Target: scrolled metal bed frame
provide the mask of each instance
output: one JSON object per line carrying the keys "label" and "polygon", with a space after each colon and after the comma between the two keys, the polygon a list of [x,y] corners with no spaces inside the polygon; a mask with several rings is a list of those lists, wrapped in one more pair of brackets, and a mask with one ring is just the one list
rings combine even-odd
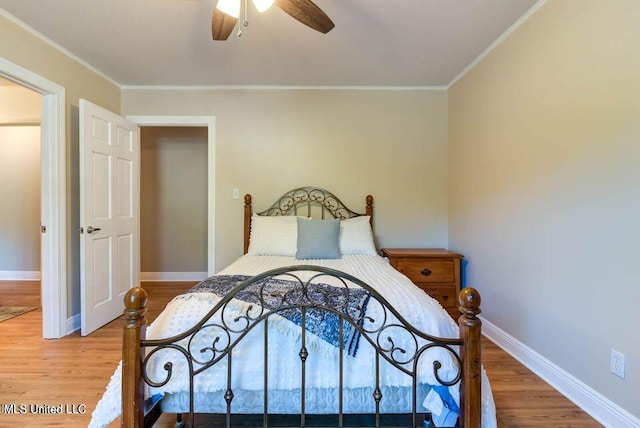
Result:
{"label": "scrolled metal bed frame", "polygon": [[[227,382],[224,398],[226,404],[225,427],[231,427],[232,408],[234,392],[231,386],[233,351],[246,335],[257,326],[264,323],[264,400],[263,427],[269,426],[268,401],[268,324],[273,315],[293,310],[301,313],[300,336],[301,388],[300,427],[306,426],[305,391],[307,375],[305,365],[309,352],[307,345],[306,316],[312,311],[332,314],[339,318],[338,362],[339,376],[337,425],[343,427],[344,325],[350,324],[375,351],[375,384],[371,388],[371,396],[375,403],[375,426],[379,428],[381,419],[380,404],[383,397],[380,387],[379,370],[381,359],[392,365],[412,379],[411,395],[412,399],[411,425],[416,428],[418,372],[419,359],[433,348],[443,349],[453,357],[459,368],[454,379],[440,379],[441,362],[435,359],[432,369],[435,377],[442,385],[450,386],[460,382],[460,414],[459,425],[466,428],[480,427],[481,403],[481,323],[477,316],[480,312],[480,295],[474,288],[464,288],[459,295],[461,317],[458,319],[460,338],[440,338],[423,333],[411,325],[372,287],[352,275],[332,269],[308,265],[297,265],[272,270],[250,278],[235,287],[194,327],[176,336],[161,340],[146,340],[146,292],[141,288],[132,288],[125,297],[122,378],[122,413],[121,426],[136,428],[146,426],[159,416],[152,412],[145,421],[144,385],[163,386],[172,378],[173,362],[167,362],[164,366],[166,378],[158,380],[151,379],[147,369],[148,361],[162,349],[171,349],[178,352],[187,364],[189,375],[189,426],[194,426],[194,377],[227,358]],[[339,219],[359,215],[345,208],[340,201],[328,192],[315,188],[299,188],[285,195],[268,210],[280,210],[294,194],[299,199],[277,215],[289,213],[293,205],[318,203]],[[353,313],[350,296],[358,288],[368,292],[369,303],[380,306],[382,316],[375,320],[359,312]],[[240,315],[230,313],[229,304],[240,293],[250,293],[258,302],[251,305]],[[287,278],[285,290],[279,299],[266,301],[270,280]],[[217,332],[210,346],[194,348],[194,339],[204,330]],[[388,334],[389,330],[400,331],[407,339],[401,347]],[[315,287],[318,280],[327,278],[337,286],[324,291]],[[251,217],[251,196],[245,197],[245,220]],[[373,197],[367,196],[367,214],[371,216]],[[334,215],[335,210],[339,210],[345,217]]]}
{"label": "scrolled metal bed frame", "polygon": [[[303,215],[311,217],[313,208],[320,208],[320,218],[323,219],[328,215],[332,218],[347,219],[365,215],[370,217],[370,224],[373,229],[373,197],[368,194],[366,198],[365,213],[361,214],[353,211],[345,206],[334,194],[322,188],[308,186],[293,189],[284,194],[267,209],[256,213],[257,215],[266,216]],[[245,195],[244,218],[244,253],[246,254],[249,247],[252,212],[252,198],[250,194]]]}

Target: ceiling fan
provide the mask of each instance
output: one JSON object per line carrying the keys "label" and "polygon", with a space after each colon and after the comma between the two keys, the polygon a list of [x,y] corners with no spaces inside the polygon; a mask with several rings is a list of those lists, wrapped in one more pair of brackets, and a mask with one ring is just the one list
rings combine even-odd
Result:
{"label": "ceiling fan", "polygon": [[[266,11],[274,2],[281,9],[295,19],[313,29],[322,33],[328,33],[334,26],[332,20],[314,3],[310,0],[252,0],[259,12]],[[234,28],[240,15],[240,8],[242,0],[219,0],[213,12],[212,21],[212,34],[213,40],[227,40]],[[245,1],[245,11],[246,9],[246,0]],[[244,25],[247,25],[246,19]]]}

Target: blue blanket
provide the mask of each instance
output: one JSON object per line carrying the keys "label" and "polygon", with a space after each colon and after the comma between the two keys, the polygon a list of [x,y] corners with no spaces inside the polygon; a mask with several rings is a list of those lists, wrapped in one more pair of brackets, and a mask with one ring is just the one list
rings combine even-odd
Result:
{"label": "blue blanket", "polygon": [[[345,305],[346,293],[344,287],[335,287],[327,284],[315,283],[308,284],[306,289],[307,295],[303,298],[300,283],[292,281],[271,278],[267,278],[257,282],[237,293],[234,298],[250,303],[263,305],[266,310],[271,310],[299,303],[306,303],[311,302],[335,308],[361,326],[364,320],[367,306],[370,296],[365,290],[357,288],[348,288],[348,301]],[[305,324],[306,330],[336,347],[340,346],[340,315],[329,311],[314,308],[310,308],[306,311]],[[220,275],[210,277],[192,288],[186,293],[213,293],[220,297],[224,296],[231,290],[242,282],[252,277],[242,275]],[[343,330],[342,347],[352,356],[356,355],[360,338],[360,332],[350,322],[343,322]],[[278,314],[297,325],[302,326],[302,314],[300,309],[292,308],[279,311]],[[261,287],[263,303],[258,293]]]}

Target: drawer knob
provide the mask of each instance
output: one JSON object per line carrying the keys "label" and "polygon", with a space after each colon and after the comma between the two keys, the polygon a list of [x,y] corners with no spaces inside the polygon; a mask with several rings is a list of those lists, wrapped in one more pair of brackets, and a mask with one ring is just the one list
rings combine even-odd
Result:
{"label": "drawer knob", "polygon": [[425,276],[429,276],[432,272],[429,268],[424,268],[421,272],[421,274]]}
{"label": "drawer knob", "polygon": [[449,296],[447,295],[443,295],[442,298],[445,302],[446,301],[449,299]]}

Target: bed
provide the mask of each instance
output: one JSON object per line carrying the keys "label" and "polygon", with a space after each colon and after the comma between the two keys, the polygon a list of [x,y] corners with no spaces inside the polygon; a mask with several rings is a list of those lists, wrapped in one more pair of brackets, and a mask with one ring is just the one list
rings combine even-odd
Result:
{"label": "bed", "polygon": [[461,316],[456,324],[439,304],[378,256],[373,241],[373,197],[367,196],[363,215],[349,209],[332,193],[316,187],[299,187],[284,194],[266,210],[254,214],[251,195],[245,195],[244,222],[244,255],[219,273],[172,300],[149,328],[145,319],[146,294],[142,288],[134,288],[126,295],[122,360],[92,418],[91,426],[104,426],[121,413],[122,427],[151,426],[161,412],[177,414],[177,427],[182,424],[182,414],[186,414],[190,426],[195,426],[197,413],[211,415],[207,426],[289,426],[495,426],[495,411],[488,381],[481,366],[479,305],[481,297],[474,288],[464,288],[459,296]]}

